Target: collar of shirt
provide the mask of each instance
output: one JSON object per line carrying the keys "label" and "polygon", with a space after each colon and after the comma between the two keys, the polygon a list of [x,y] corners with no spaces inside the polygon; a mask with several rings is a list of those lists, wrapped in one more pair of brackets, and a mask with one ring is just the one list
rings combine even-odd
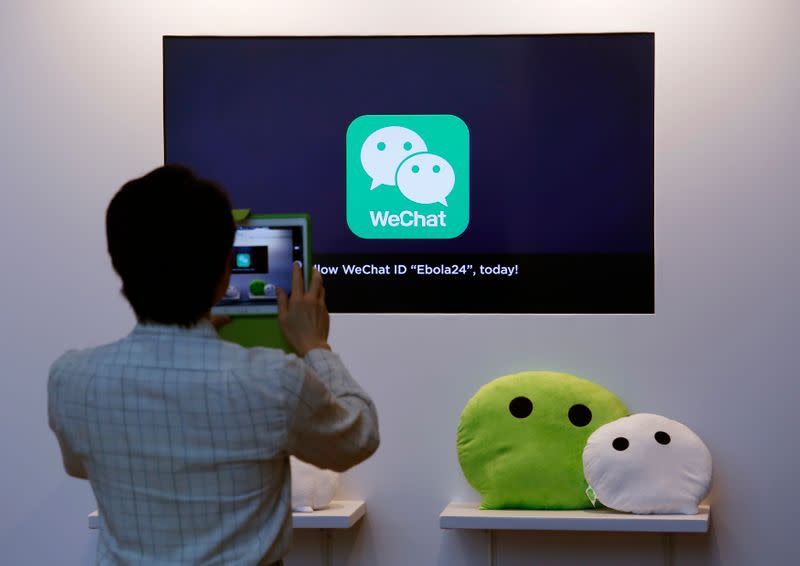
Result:
{"label": "collar of shirt", "polygon": [[154,323],[138,323],[130,334],[133,336],[176,336],[194,338],[218,338],[216,330],[209,320],[204,318],[193,326],[188,328],[175,325],[170,325]]}

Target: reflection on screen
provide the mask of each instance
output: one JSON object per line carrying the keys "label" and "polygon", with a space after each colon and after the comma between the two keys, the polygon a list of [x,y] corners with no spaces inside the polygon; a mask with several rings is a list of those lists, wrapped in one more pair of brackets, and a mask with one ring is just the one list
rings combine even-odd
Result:
{"label": "reflection on screen", "polygon": [[235,235],[233,251],[233,263],[230,282],[224,297],[218,306],[255,305],[277,302],[277,288],[290,289],[292,280],[292,263],[296,256],[296,250],[302,250],[302,232],[298,229],[249,226],[239,226]]}

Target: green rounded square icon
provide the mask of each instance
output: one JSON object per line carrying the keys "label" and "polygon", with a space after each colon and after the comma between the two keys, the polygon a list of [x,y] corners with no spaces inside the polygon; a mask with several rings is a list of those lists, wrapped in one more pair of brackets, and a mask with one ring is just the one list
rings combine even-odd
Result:
{"label": "green rounded square icon", "polygon": [[463,120],[453,115],[361,115],[351,122],[346,133],[346,213],[348,226],[356,236],[367,239],[452,239],[462,234],[469,224],[469,129]]}
{"label": "green rounded square icon", "polygon": [[239,268],[249,268],[251,263],[250,254],[246,253],[238,253],[236,256],[236,266]]}

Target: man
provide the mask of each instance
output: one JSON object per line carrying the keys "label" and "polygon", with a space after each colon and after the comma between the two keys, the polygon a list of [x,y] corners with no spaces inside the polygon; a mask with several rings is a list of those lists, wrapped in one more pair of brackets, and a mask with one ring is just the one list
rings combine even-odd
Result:
{"label": "man", "polygon": [[127,337],[97,348],[67,352],[52,365],[48,387],[50,425],[59,442],[67,474],[90,480],[104,524],[99,534],[97,564],[208,564],[257,565],[279,563],[291,539],[289,454],[319,466],[342,471],[368,458],[379,444],[377,416],[372,402],[327,344],[329,321],[321,275],[315,271],[308,290],[304,290],[301,268],[295,266],[291,297],[279,290],[279,324],[297,356],[266,348],[245,348],[220,340],[208,312],[227,290],[232,263],[232,247],[235,229],[227,195],[213,183],[197,178],[183,167],[166,166],[125,184],[110,202],[106,217],[108,248],[115,270],[122,279],[122,290],[139,322]]}

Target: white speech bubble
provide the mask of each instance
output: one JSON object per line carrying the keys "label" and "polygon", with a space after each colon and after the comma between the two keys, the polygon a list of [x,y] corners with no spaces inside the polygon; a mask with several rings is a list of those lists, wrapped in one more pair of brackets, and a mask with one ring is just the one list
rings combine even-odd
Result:
{"label": "white speech bubble", "polygon": [[438,202],[448,207],[446,198],[454,188],[455,182],[455,173],[449,162],[441,156],[430,153],[419,153],[408,158],[401,163],[397,171],[397,185],[402,194],[411,201],[420,204],[429,204]]}
{"label": "white speech bubble", "polygon": [[372,179],[371,190],[381,185],[394,186],[397,168],[404,159],[413,154],[427,151],[427,147],[423,139],[413,130],[399,126],[388,126],[375,131],[366,139],[362,146],[360,155],[363,168]]}
{"label": "white speech bubble", "polygon": [[582,455],[585,477],[598,499],[605,505],[615,510],[643,514],[673,513],[694,514],[698,512],[697,504],[707,496],[712,481],[712,459],[709,450],[700,438],[684,424],[658,415],[641,413],[618,419],[599,427],[589,436]]}

